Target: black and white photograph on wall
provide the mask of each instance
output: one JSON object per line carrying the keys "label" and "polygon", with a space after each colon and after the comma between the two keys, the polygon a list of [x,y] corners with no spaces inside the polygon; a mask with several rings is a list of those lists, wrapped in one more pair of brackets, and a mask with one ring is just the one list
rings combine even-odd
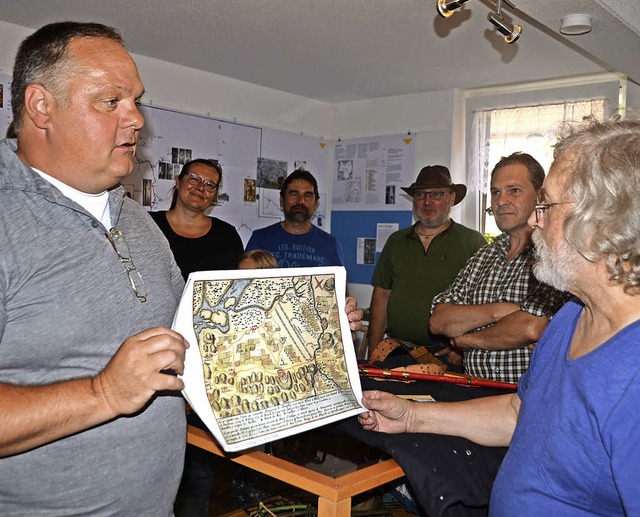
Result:
{"label": "black and white photograph on wall", "polygon": [[394,185],[387,185],[385,189],[385,204],[388,205],[394,205],[396,202],[396,186]]}
{"label": "black and white photograph on wall", "polygon": [[274,189],[279,190],[281,187],[287,174],[287,162],[265,158],[257,158],[257,186],[261,188]]}
{"label": "black and white photograph on wall", "polygon": [[225,203],[229,203],[230,198],[228,193],[224,191],[220,191],[222,192],[219,192],[216,198],[216,202],[214,206],[219,206]]}
{"label": "black and white photograph on wall", "polygon": [[158,164],[158,179],[164,179],[169,180],[174,179],[173,169],[173,165],[169,163],[160,161]]}
{"label": "black and white photograph on wall", "polygon": [[365,183],[367,192],[377,192],[377,185],[378,171],[375,169],[367,169],[365,172]]}
{"label": "black and white photograph on wall", "polygon": [[143,179],[143,192],[142,205],[145,206],[150,207],[152,202],[153,191],[153,187],[152,180],[148,179]]}
{"label": "black and white photograph on wall", "polygon": [[363,264],[375,264],[375,258],[376,240],[372,238],[364,238],[364,243]]}
{"label": "black and white photograph on wall", "polygon": [[306,161],[296,160],[294,163],[294,170],[302,170],[302,171],[306,170]]}
{"label": "black and white photograph on wall", "polygon": [[183,165],[192,159],[192,149],[173,147],[171,149],[171,163],[175,165],[179,165],[179,166]]}
{"label": "black and white photograph on wall", "polygon": [[337,168],[337,180],[343,181],[344,180],[353,180],[353,160],[339,160]]}

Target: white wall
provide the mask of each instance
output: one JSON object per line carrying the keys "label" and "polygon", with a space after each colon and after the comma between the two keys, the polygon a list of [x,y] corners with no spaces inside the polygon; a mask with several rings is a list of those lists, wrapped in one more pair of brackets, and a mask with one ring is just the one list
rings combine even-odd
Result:
{"label": "white wall", "polygon": [[142,102],[177,109],[181,111],[208,115],[226,120],[326,138],[330,139],[331,125],[331,105],[326,103],[286,93],[218,75],[134,54],[146,91]]}
{"label": "white wall", "polygon": [[33,31],[29,29],[16,25],[0,21],[0,72],[10,75],[12,74],[13,63],[18,46],[21,41]]}

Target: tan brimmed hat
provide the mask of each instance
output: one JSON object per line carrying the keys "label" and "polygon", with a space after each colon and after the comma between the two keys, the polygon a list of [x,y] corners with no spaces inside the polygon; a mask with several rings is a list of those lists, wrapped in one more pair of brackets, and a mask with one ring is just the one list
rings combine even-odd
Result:
{"label": "tan brimmed hat", "polygon": [[415,182],[408,187],[401,187],[403,191],[412,196],[414,191],[423,189],[444,188],[451,188],[455,193],[455,197],[454,206],[462,201],[466,195],[467,189],[464,184],[452,184],[450,172],[447,167],[440,165],[435,165],[422,168]]}

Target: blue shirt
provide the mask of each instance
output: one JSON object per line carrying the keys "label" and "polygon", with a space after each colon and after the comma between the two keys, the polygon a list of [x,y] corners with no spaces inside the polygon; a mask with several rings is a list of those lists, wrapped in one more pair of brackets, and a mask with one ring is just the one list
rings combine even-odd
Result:
{"label": "blue shirt", "polygon": [[246,251],[257,249],[268,251],[273,254],[277,261],[279,267],[287,268],[292,267],[341,266],[345,265],[343,250],[335,237],[313,225],[308,233],[300,234],[293,234],[286,231],[279,222],[267,227],[254,231],[246,247]]}
{"label": "blue shirt", "polygon": [[579,515],[640,515],[640,485],[638,478],[640,457],[640,321],[633,322],[590,353],[575,359],[567,359],[570,345],[583,306],[577,301],[569,301],[555,316],[534,351],[530,368],[522,377],[519,384],[519,395],[522,401],[518,422],[510,447],[496,479],[490,500],[490,516]]}

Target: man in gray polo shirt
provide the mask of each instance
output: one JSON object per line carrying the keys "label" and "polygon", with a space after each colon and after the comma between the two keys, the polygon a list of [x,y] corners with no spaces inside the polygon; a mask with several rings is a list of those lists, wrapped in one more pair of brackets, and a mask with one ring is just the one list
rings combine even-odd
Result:
{"label": "man in gray polo shirt", "polygon": [[17,138],[0,142],[0,402],[2,421],[0,436],[0,511],[1,515],[171,515],[183,462],[185,438],[184,403],[180,395],[186,341],[169,328],[184,283],[167,243],[157,226],[137,203],[126,197],[118,183],[133,171],[136,146],[143,120],[137,106],[144,90],[136,66],[115,29],[96,24],[65,22],[45,26],[22,42],[16,57],[12,87],[12,102]]}

